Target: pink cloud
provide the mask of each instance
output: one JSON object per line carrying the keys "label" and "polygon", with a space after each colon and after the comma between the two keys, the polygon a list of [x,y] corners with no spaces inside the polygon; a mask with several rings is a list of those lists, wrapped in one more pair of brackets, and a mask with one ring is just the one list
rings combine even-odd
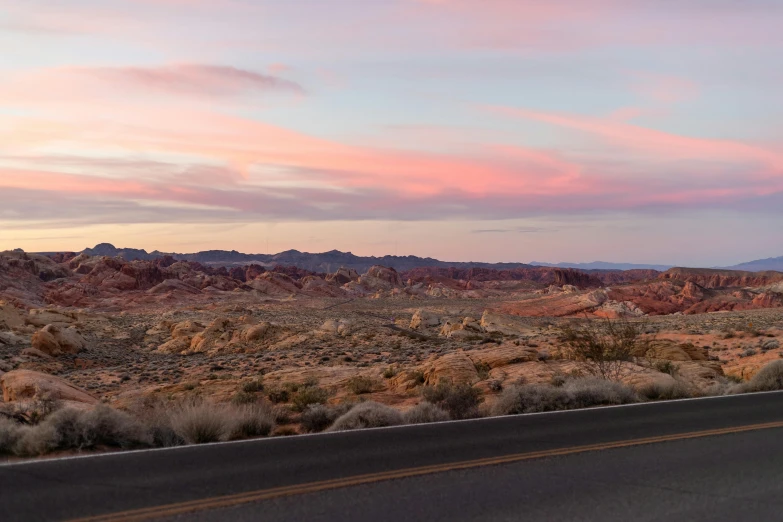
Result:
{"label": "pink cloud", "polygon": [[177,96],[186,95],[224,97],[274,91],[303,94],[304,90],[299,84],[279,77],[227,66],[198,64],[174,64],[154,67],[63,67],[19,73],[11,77],[6,86],[0,88],[3,98],[10,101],[71,99],[86,102],[88,98],[99,96],[106,98],[116,97],[117,92],[144,94],[154,93]]}
{"label": "pink cloud", "polygon": [[675,77],[671,76],[665,76],[643,72],[637,72],[632,74],[632,89],[639,94],[656,102],[663,104],[672,104],[695,98],[699,93],[699,88],[696,83],[686,78]]}
{"label": "pink cloud", "polygon": [[556,126],[579,131],[601,138],[615,145],[621,145],[631,149],[656,155],[661,158],[676,159],[685,159],[689,158],[706,160],[749,161],[765,164],[776,170],[783,170],[783,154],[742,142],[723,139],[709,139],[684,136],[607,119],[568,114],[546,112],[510,107],[489,107],[489,111],[507,116],[543,122]]}

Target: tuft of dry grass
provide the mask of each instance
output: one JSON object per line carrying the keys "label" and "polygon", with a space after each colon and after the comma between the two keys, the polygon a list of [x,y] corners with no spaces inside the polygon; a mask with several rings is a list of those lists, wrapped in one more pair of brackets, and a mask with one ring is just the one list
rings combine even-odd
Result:
{"label": "tuft of dry grass", "polygon": [[505,389],[492,409],[494,415],[522,414],[583,408],[594,406],[626,404],[639,401],[632,388],[620,383],[591,377],[585,377],[568,380],[560,387],[544,384],[535,384],[514,386]]}
{"label": "tuft of dry grass", "polygon": [[340,431],[371,428],[399,425],[403,424],[404,420],[402,414],[395,409],[385,405],[370,401],[359,403],[346,413],[337,418],[332,426],[326,431]]}
{"label": "tuft of dry grass", "polygon": [[668,400],[673,400],[687,398],[692,396],[687,387],[680,381],[660,383],[655,382],[648,384],[639,388],[638,392],[641,397],[647,400],[653,401]]}
{"label": "tuft of dry grass", "polygon": [[475,418],[481,416],[478,407],[482,400],[482,395],[480,390],[465,383],[455,384],[448,381],[441,381],[435,386],[427,386],[422,391],[422,395],[425,401],[429,402],[438,406],[447,412],[451,418],[457,420],[462,419]]}
{"label": "tuft of dry grass", "polygon": [[438,422],[451,420],[449,414],[443,409],[427,401],[420,403],[409,410],[404,415],[405,424],[416,424]]}
{"label": "tuft of dry grass", "polygon": [[769,391],[783,390],[783,360],[775,360],[762,367],[749,381],[738,384],[732,391],[732,393],[743,393]]}

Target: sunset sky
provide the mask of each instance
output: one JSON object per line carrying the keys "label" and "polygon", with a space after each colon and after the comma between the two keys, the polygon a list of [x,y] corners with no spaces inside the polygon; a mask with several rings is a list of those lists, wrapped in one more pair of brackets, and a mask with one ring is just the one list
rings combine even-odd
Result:
{"label": "sunset sky", "polygon": [[611,261],[716,266],[783,254],[783,4],[777,0],[0,0],[0,250],[19,247],[29,251],[78,250],[105,241],[119,246],[182,252],[219,248],[256,252],[345,250],[361,255],[409,254],[465,261]]}

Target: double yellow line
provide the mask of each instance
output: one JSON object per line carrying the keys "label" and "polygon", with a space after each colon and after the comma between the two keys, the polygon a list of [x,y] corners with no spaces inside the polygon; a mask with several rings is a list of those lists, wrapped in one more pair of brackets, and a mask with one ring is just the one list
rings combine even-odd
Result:
{"label": "double yellow line", "polygon": [[682,440],[776,428],[783,428],[783,422],[766,423],[668,435],[532,452],[458,462],[403,469],[274,488],[139,509],[77,519],[71,522],[132,522],[172,516],[212,509],[230,507],[248,503],[295,495],[319,492],[334,489],[451,471],[518,462],[527,460],[575,454],[579,453]]}

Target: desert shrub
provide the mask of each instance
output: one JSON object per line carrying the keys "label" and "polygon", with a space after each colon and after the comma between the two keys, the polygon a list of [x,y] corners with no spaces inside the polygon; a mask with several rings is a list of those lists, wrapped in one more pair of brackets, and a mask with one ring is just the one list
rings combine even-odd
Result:
{"label": "desert shrub", "polygon": [[357,395],[369,393],[373,392],[375,389],[377,384],[375,380],[369,377],[363,376],[356,376],[349,378],[346,384],[347,388],[353,393]]}
{"label": "desert shrub", "polygon": [[29,423],[34,425],[40,423],[50,415],[62,407],[62,402],[55,398],[52,398],[49,394],[38,392],[32,401],[17,405],[17,413],[26,419]]}
{"label": "desert shrub", "polygon": [[491,369],[490,365],[485,362],[479,362],[474,364],[476,370],[480,379],[481,380],[485,380],[489,378],[489,373]]}
{"label": "desert shrub", "polygon": [[336,419],[349,411],[354,407],[354,403],[345,403],[340,405],[332,407],[322,404],[312,404],[307,407],[300,417],[301,426],[305,432],[312,433],[323,431],[333,424]]}
{"label": "desert shrub", "polygon": [[561,387],[566,383],[567,379],[566,375],[562,373],[554,373],[550,379],[549,384],[554,387]]}
{"label": "desert shrub", "polygon": [[28,457],[43,455],[52,451],[57,448],[58,435],[56,429],[50,424],[41,424],[34,426],[21,426],[18,439],[12,450],[17,456]]}
{"label": "desert shrub", "polygon": [[404,420],[402,414],[393,408],[376,402],[368,401],[356,405],[347,412],[336,419],[334,423],[327,431],[339,431],[381,427],[391,426],[403,424]]}
{"label": "desert shrub", "polygon": [[675,380],[663,383],[657,382],[650,383],[639,388],[638,392],[641,397],[649,401],[670,400],[688,398],[692,396],[686,386],[680,381]]}
{"label": "desert shrub", "polygon": [[657,371],[671,375],[673,377],[677,375],[679,368],[679,366],[668,360],[663,360],[661,361],[657,361],[654,363],[654,367]]}
{"label": "desert shrub", "polygon": [[247,393],[254,393],[258,392],[263,391],[264,387],[262,379],[255,379],[250,381],[243,383],[241,387],[241,391]]}
{"label": "desert shrub", "polygon": [[755,355],[757,353],[755,349],[751,348],[746,348],[740,355],[741,358],[745,357],[749,357]]}
{"label": "desert shrub", "polygon": [[429,402],[422,402],[404,413],[404,420],[406,424],[415,424],[437,422],[447,421],[451,419],[447,411]]}
{"label": "desert shrub", "polygon": [[422,395],[425,401],[429,402],[438,406],[447,412],[451,418],[457,420],[461,419],[474,418],[480,416],[478,407],[482,400],[481,391],[465,383],[455,384],[448,381],[441,381],[435,386],[427,386],[422,391]]}
{"label": "desert shrub", "polygon": [[493,415],[507,415],[542,412],[569,409],[570,405],[568,393],[561,387],[554,387],[550,385],[543,385],[526,384],[512,386],[504,389],[498,400],[491,409]]}
{"label": "desert shrub", "polygon": [[231,400],[234,405],[245,405],[252,404],[257,402],[257,398],[256,394],[251,392],[240,391],[235,393]]}
{"label": "desert shrub", "polygon": [[177,406],[171,414],[170,419],[172,430],[188,444],[195,444],[217,442],[225,439],[229,433],[229,422],[224,407],[207,402],[195,402]]}
{"label": "desert shrub", "polygon": [[268,397],[270,401],[276,404],[288,402],[290,399],[290,392],[283,388],[276,388],[268,390]]}
{"label": "desert shrub", "polygon": [[488,381],[488,387],[491,391],[495,392],[499,392],[503,390],[503,385],[501,381],[496,379]]}
{"label": "desert shrub", "polygon": [[625,363],[634,361],[637,355],[644,355],[652,349],[652,341],[642,337],[647,327],[644,323],[636,323],[625,320],[611,320],[607,319],[604,321],[586,320],[575,326],[568,324],[561,328],[561,340],[564,344],[564,355],[569,359],[580,362],[587,373],[605,380],[619,380]]}
{"label": "desert shrub", "polygon": [[738,384],[733,392],[736,393],[742,393],[768,391],[783,390],[783,360],[776,360],[769,363],[762,368],[752,377],[750,381],[744,383]]}
{"label": "desert shrub", "polygon": [[505,389],[491,410],[494,415],[503,415],[544,412],[582,408],[605,405],[613,405],[633,403],[638,400],[635,393],[630,387],[614,381],[609,381],[591,377],[568,379],[560,388],[545,384],[529,384],[513,386]]}
{"label": "desert shrub", "polygon": [[283,405],[275,405],[272,409],[272,414],[276,424],[286,424],[291,422],[291,416],[292,412],[289,408]]}
{"label": "desert shrub", "polygon": [[390,379],[396,376],[398,372],[397,371],[393,366],[390,366],[384,370],[383,374],[382,374],[385,379]]}
{"label": "desert shrub", "polygon": [[423,372],[421,371],[412,371],[407,374],[408,380],[411,380],[418,385],[419,384],[424,384],[425,380],[425,376]]}
{"label": "desert shrub", "polygon": [[298,388],[291,398],[293,411],[303,412],[309,404],[324,404],[328,400],[329,394],[326,390],[315,385],[309,385]]}
{"label": "desert shrub", "polygon": [[323,404],[311,404],[303,411],[300,420],[302,428],[305,432],[311,433],[320,432],[331,426],[334,421],[337,417],[333,409]]}
{"label": "desert shrub", "polygon": [[234,407],[228,410],[230,428],[228,436],[229,440],[235,440],[269,435],[274,427],[275,423],[271,408],[266,405],[257,404]]}
{"label": "desert shrub", "polygon": [[563,385],[563,389],[569,394],[572,407],[576,408],[580,408],[603,405],[612,405],[627,404],[637,402],[638,399],[633,389],[626,385],[618,382],[605,380],[594,377],[581,377],[583,378],[570,379]]}
{"label": "desert shrub", "polygon": [[[145,426],[127,413],[103,405],[99,405],[92,409],[83,413],[81,417],[81,435],[83,442],[83,447],[108,446],[120,447],[125,449],[152,445],[152,441]],[[58,413],[54,413],[50,419],[54,420]]]}
{"label": "desert shrub", "polygon": [[21,425],[15,421],[0,416],[0,455],[5,454],[12,454],[21,435]]}
{"label": "desert shrub", "polygon": [[40,455],[54,450],[81,449],[89,449],[106,446],[126,449],[151,446],[154,442],[147,427],[128,414],[103,405],[98,405],[93,410],[83,411],[70,408],[58,410],[38,425],[21,427],[13,452],[22,456]]}
{"label": "desert shrub", "polygon": [[158,447],[171,447],[185,444],[185,440],[176,431],[172,425],[170,415],[162,412],[154,412],[147,419],[147,423],[153,446]]}

